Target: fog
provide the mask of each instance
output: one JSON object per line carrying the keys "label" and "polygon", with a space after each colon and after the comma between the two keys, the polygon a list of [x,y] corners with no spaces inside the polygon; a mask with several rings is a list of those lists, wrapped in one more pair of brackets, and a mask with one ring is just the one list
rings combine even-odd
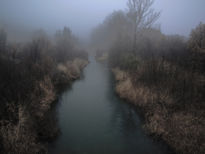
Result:
{"label": "fog", "polygon": [[[56,30],[61,29],[65,26],[69,26],[75,35],[81,38],[88,38],[91,30],[104,20],[104,18],[115,10],[120,10],[118,9],[126,10],[126,0],[76,0],[78,1],[70,0],[34,0],[30,1],[26,0],[0,0],[0,26],[6,28],[16,40],[20,38],[15,35],[21,34],[21,37],[26,36],[35,29],[43,29],[50,33],[54,33]],[[188,36],[192,28],[194,28],[200,21],[205,22],[205,9],[204,11],[205,1],[203,0],[156,0],[154,6],[155,10],[161,11],[161,15],[159,19],[156,24],[160,26],[163,33],[170,34],[178,34]]]}
{"label": "fog", "polygon": [[205,0],[0,0],[0,154],[46,154],[73,153],[78,154],[91,153],[149,154],[155,153],[162,154],[204,154],[205,148],[203,139],[205,127],[205,68]]}

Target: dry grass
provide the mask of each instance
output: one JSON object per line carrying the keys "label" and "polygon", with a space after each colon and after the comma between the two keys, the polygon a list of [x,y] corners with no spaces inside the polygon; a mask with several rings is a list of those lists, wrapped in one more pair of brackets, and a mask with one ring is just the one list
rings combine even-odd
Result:
{"label": "dry grass", "polygon": [[[56,98],[55,93],[53,86],[49,77],[45,77],[42,81],[37,81],[35,89],[31,96],[30,101],[29,110],[26,105],[10,106],[10,111],[16,112],[15,111],[17,107],[17,112],[18,118],[17,116],[18,121],[15,125],[12,121],[1,121],[0,135],[2,139],[3,148],[4,150],[3,151],[9,154],[26,154],[47,153],[45,146],[38,141],[38,131],[36,130],[39,126],[38,127],[38,122],[43,120],[46,115],[50,109],[51,105],[51,104],[55,99]],[[53,128],[49,128],[54,129],[54,125]]]}
{"label": "dry grass", "polygon": [[[12,103],[7,103],[9,112],[14,116],[16,115],[17,122],[6,120],[0,120],[0,153],[5,154],[43,154],[47,153],[46,142],[47,144],[48,140],[54,138],[59,132],[59,130],[54,117],[51,117],[49,113],[51,110],[51,105],[56,98],[56,90],[50,76],[47,75],[39,81],[35,81],[34,88],[33,92],[28,94],[31,97],[25,103],[21,102],[21,105],[17,105]],[[59,78],[56,80],[66,80],[70,81],[79,77],[82,69],[89,63],[85,60],[78,59],[74,59],[73,61],[68,62],[65,64],[59,64],[57,68],[59,73],[65,74],[66,78]]]}
{"label": "dry grass", "polygon": [[132,102],[137,105],[144,106],[149,106],[157,101],[166,101],[167,104],[172,104],[173,100],[170,98],[166,92],[166,91],[159,93],[157,93],[153,90],[141,84],[138,84],[137,87],[132,83],[132,80],[129,74],[124,71],[123,71],[118,68],[112,69],[115,76],[115,80],[117,81],[116,90],[116,91],[119,95],[121,97],[128,100],[128,101]]}
{"label": "dry grass", "polygon": [[203,109],[197,109],[194,107],[188,106],[183,109],[179,110],[175,110],[171,109],[176,105],[176,101],[169,95],[165,88],[163,91],[157,92],[153,89],[146,87],[140,83],[136,84],[132,84],[131,75],[117,68],[113,70],[114,75],[117,82],[116,87],[116,91],[120,97],[126,99],[130,102],[143,109],[145,117],[145,123],[144,127],[149,133],[160,137],[176,150],[177,153],[188,154],[200,154],[204,153],[205,149],[205,136],[204,132],[205,128],[205,121],[204,117],[205,117]]}
{"label": "dry grass", "polygon": [[58,64],[57,69],[58,67],[58,70],[62,72],[70,79],[75,79],[79,77],[80,75],[81,70],[88,64],[88,61],[81,59],[77,58],[72,61],[67,61],[66,64]]}
{"label": "dry grass", "polygon": [[102,62],[106,61],[108,58],[108,53],[106,52],[104,53],[102,53],[102,55],[98,57],[99,56],[96,57],[97,61]]}
{"label": "dry grass", "polygon": [[33,93],[32,92],[31,101],[31,106],[33,113],[31,113],[39,118],[42,118],[48,111],[49,109],[50,111],[51,104],[56,98],[56,93],[53,85],[50,78],[47,76],[41,81],[39,81],[35,84],[36,86]]}
{"label": "dry grass", "polygon": [[205,118],[201,117],[203,111],[198,111],[196,112],[201,112],[201,116],[197,115],[195,115],[192,113],[188,113],[184,111],[171,113],[165,108],[158,107],[151,112],[155,113],[151,116],[147,116],[147,122],[145,126],[151,133],[156,134],[160,136],[170,145],[175,148],[178,153],[192,153],[201,154],[203,153],[205,149],[204,138],[204,125],[205,127],[204,119]]}
{"label": "dry grass", "polygon": [[35,132],[34,129],[31,124],[32,123],[31,120],[30,114],[27,112],[23,106],[19,106],[18,109],[19,109],[18,114],[18,118],[19,120],[17,124],[16,125],[8,121],[1,121],[2,125],[2,126],[0,129],[0,137],[1,135],[3,145],[3,149],[2,153],[9,154],[27,154],[46,153],[46,151],[45,147],[38,143],[36,139],[37,137]]}

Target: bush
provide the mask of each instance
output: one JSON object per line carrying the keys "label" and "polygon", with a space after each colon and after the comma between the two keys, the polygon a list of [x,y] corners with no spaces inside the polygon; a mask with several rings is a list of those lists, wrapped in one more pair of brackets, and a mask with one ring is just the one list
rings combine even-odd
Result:
{"label": "bush", "polygon": [[[87,53],[81,50],[74,49],[73,37],[68,29],[65,28],[62,34],[60,33],[60,38],[57,43],[52,43],[45,33],[41,31],[39,31],[34,39],[30,42],[18,45],[10,43],[6,45],[4,33],[0,30],[0,73],[1,71],[0,80],[0,153],[6,153],[10,154],[17,153],[25,154],[29,153],[33,154],[40,153],[47,153],[46,143],[57,135],[59,130],[55,119],[50,112],[51,112],[51,105],[56,98],[56,93],[59,83],[68,84],[74,78],[70,74],[66,74],[58,69],[58,64],[67,65],[67,61],[73,61],[77,58],[82,58],[87,60]],[[83,67],[79,66],[76,70],[77,73]],[[59,44],[64,45],[64,49],[60,49]],[[65,69],[71,69],[71,65]],[[65,56],[60,55],[65,52]]]}

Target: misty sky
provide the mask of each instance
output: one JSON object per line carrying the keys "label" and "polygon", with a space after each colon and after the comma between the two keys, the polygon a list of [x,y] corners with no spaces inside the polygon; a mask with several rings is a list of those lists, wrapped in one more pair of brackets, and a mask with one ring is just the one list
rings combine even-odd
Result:
{"label": "misty sky", "polygon": [[[115,10],[120,10],[118,9],[126,10],[126,0],[0,0],[0,26],[4,25],[9,29],[15,29],[21,31],[28,31],[32,29],[37,29],[42,28],[49,32],[53,32],[66,26],[70,27],[76,36],[86,38],[91,30],[93,28],[97,25],[102,22],[107,15]],[[161,16],[158,21],[161,25],[162,32],[169,34],[178,34],[188,36],[192,28],[199,24],[200,20],[205,23],[205,0],[156,0],[154,6],[155,10],[161,11]]]}

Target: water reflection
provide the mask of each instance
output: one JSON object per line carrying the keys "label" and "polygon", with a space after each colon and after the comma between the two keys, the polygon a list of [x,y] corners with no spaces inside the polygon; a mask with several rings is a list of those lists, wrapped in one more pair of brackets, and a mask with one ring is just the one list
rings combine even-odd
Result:
{"label": "water reflection", "polygon": [[116,96],[113,86],[113,81],[108,68],[105,64],[100,64],[95,61],[93,57],[90,58],[91,62],[84,71],[84,79],[74,82],[72,89],[70,89],[63,94],[59,102],[58,113],[59,111],[59,125],[62,133],[55,142],[50,149],[50,153],[55,154],[64,154],[71,153],[81,154],[85,153],[92,154],[137,154],[135,153],[144,154],[164,154],[169,152],[166,146],[155,142],[145,134],[141,127],[142,126],[141,121],[134,108],[130,104],[125,103]]}

